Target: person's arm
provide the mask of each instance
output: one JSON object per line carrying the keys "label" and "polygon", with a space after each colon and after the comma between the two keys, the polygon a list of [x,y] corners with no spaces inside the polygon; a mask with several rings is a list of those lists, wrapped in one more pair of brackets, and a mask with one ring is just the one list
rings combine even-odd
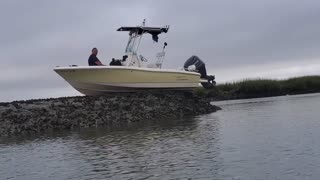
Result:
{"label": "person's arm", "polygon": [[96,57],[95,64],[98,65],[105,65],[103,64],[102,64],[100,60]]}
{"label": "person's arm", "polygon": [[94,62],[96,63],[94,64],[99,65],[105,65],[103,64],[98,60]]}

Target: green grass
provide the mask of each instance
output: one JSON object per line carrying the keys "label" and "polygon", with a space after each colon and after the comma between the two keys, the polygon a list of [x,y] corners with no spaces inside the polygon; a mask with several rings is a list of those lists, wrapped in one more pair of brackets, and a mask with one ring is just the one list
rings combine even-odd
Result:
{"label": "green grass", "polygon": [[208,90],[203,88],[199,88],[195,90],[195,93],[202,96],[206,96],[217,100],[230,99],[239,99],[250,98],[265,97],[285,95],[289,94],[291,95],[296,94],[313,93],[320,92],[320,76],[304,76],[302,77],[296,77],[284,80],[260,79],[247,79],[235,82],[219,84],[213,89]]}

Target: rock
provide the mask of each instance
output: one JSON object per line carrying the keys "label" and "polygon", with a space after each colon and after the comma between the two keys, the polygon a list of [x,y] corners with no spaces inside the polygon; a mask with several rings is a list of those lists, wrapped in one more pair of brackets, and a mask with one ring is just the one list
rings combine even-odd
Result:
{"label": "rock", "polygon": [[179,91],[170,91],[154,92],[144,91],[135,93],[114,93],[104,96],[92,97],[88,96],[76,97],[43,99],[23,101],[16,101],[9,103],[0,103],[0,136],[5,136],[24,133],[30,133],[39,132],[47,130],[60,129],[84,128],[86,127],[117,126],[142,121],[147,121],[153,119],[171,118],[192,115],[196,115],[214,112],[221,108],[210,104],[209,99],[197,96],[192,93],[187,93]]}

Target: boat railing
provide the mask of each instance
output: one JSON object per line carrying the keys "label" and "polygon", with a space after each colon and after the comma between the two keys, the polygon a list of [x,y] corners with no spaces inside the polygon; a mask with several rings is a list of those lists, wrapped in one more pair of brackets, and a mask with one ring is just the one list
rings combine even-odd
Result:
{"label": "boat railing", "polygon": [[139,56],[140,60],[144,62],[148,62],[148,61],[144,56],[140,55]]}

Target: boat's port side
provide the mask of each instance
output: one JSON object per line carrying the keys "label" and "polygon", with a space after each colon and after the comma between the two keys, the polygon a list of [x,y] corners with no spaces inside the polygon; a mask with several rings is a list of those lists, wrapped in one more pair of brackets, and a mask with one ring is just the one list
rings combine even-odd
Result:
{"label": "boat's port side", "polygon": [[199,86],[200,78],[200,74],[196,73],[183,71],[165,70],[157,70],[145,68],[122,68],[118,67],[92,68],[85,68],[73,67],[71,68],[56,68],[55,71],[67,81],[71,85],[80,92],[86,95],[95,95],[104,94],[108,92],[119,91],[127,92],[140,90],[143,89],[178,89],[182,90],[185,89],[189,90],[195,88]]}

